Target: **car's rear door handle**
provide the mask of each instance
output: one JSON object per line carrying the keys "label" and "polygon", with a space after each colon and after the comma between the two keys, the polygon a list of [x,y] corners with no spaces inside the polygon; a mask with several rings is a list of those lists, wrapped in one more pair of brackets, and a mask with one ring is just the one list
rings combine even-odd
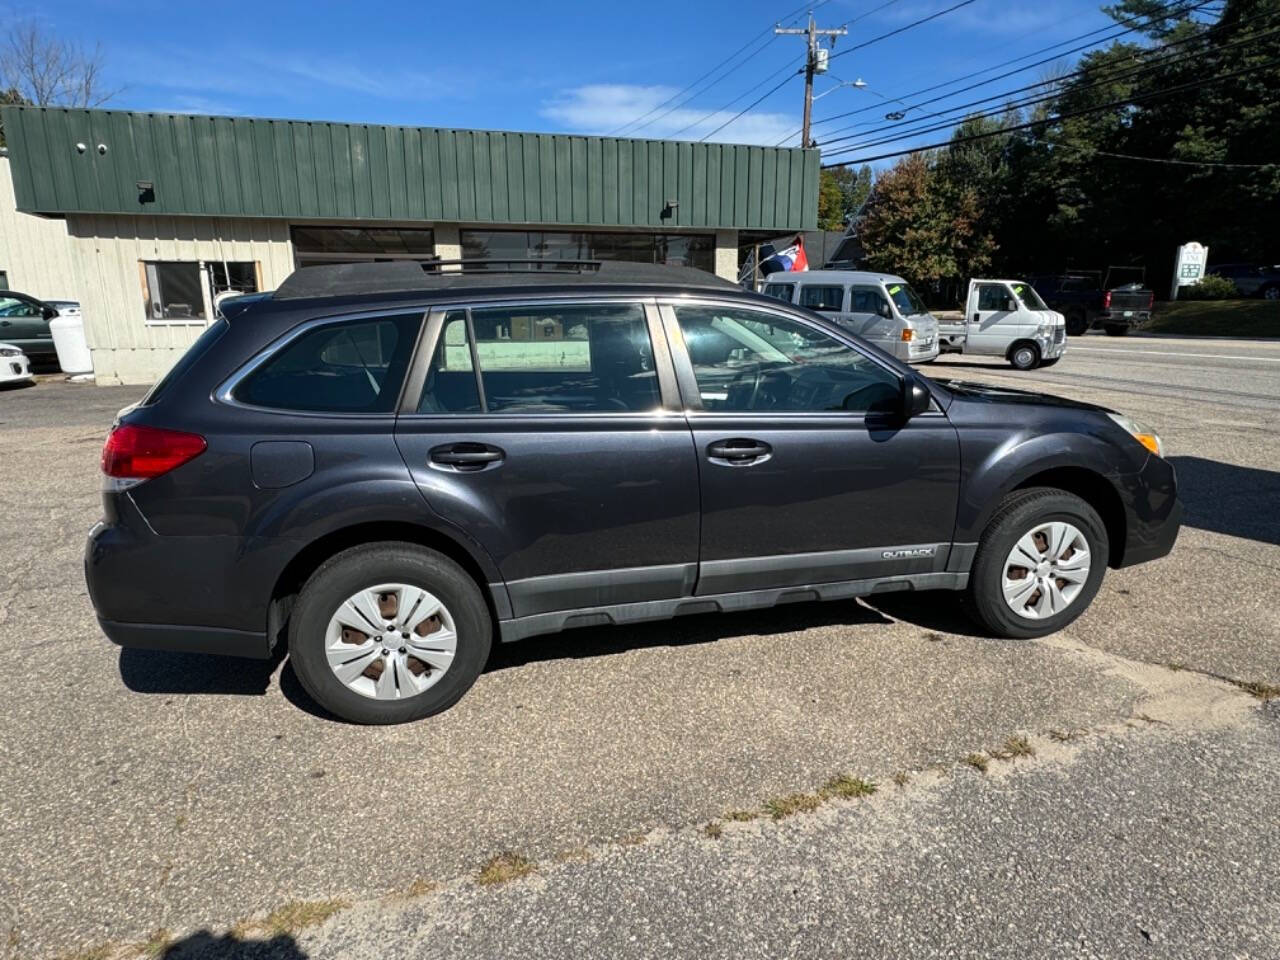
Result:
{"label": "car's rear door handle", "polygon": [[713,461],[735,465],[743,465],[762,461],[770,456],[772,448],[769,444],[757,440],[745,438],[733,438],[710,443],[707,448],[708,458]]}
{"label": "car's rear door handle", "polygon": [[484,444],[463,442],[434,448],[430,451],[431,463],[452,467],[461,471],[478,471],[492,463],[500,462],[505,458],[505,454],[501,449]]}

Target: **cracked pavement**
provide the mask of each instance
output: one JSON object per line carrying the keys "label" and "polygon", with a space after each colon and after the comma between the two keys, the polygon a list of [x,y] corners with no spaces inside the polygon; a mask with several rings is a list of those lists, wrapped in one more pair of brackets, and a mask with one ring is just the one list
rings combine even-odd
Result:
{"label": "cracked pavement", "polygon": [[[8,957],[47,957],[108,943],[123,956],[160,926],[185,940],[173,956],[558,955],[889,955],[1278,956],[1275,818],[1264,798],[1276,795],[1277,721],[1254,698],[1202,674],[1280,685],[1280,618],[1272,599],[1280,569],[1279,362],[1166,358],[1163,353],[1280,356],[1280,345],[1137,338],[1118,344],[1090,335],[1052,370],[1020,375],[1003,366],[944,359],[925,372],[1008,383],[1102,402],[1154,424],[1179,471],[1188,519],[1173,556],[1109,575],[1093,608],[1062,635],[1036,643],[977,638],[946,595],[915,594],[605,630],[581,630],[501,648],[474,690],[450,712],[417,725],[380,729],[351,727],[317,716],[286,665],[119,651],[99,635],[81,578],[83,536],[98,514],[97,454],[112,413],[142,391],[49,382],[0,394],[0,641],[10,665],[0,733],[0,914]],[[728,825],[717,842],[700,832],[701,823],[781,794],[812,790],[840,771],[878,780],[877,796],[783,821]],[[293,901],[335,897],[356,903],[321,927],[271,940],[228,937],[231,923]],[[507,849],[540,862],[534,877],[489,891],[469,881],[483,860]],[[978,774],[955,761],[1017,733],[1032,737],[1039,755]],[[413,885],[443,884],[425,898],[395,899]],[[922,771],[901,791],[887,779],[897,770]],[[587,847],[591,860],[556,864],[556,857]],[[1050,732],[1091,731],[1063,746]]]}

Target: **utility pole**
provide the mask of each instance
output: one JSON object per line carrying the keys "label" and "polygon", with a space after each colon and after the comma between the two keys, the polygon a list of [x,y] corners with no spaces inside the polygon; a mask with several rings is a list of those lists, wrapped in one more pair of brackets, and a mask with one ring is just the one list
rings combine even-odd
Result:
{"label": "utility pole", "polygon": [[805,94],[801,146],[806,147],[811,146],[810,131],[813,96],[813,81],[815,74],[826,73],[828,64],[828,51],[820,46],[818,37],[830,37],[833,45],[835,37],[847,35],[847,29],[843,27],[825,29],[817,28],[812,13],[810,11],[807,28],[784,28],[779,24],[775,26],[775,35],[801,35],[807,37],[807,53],[805,71]]}

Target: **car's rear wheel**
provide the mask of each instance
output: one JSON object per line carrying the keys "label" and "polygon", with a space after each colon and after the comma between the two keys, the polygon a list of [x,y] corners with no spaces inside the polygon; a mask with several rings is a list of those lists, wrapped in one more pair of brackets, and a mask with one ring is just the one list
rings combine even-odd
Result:
{"label": "car's rear wheel", "polygon": [[1014,345],[1009,351],[1008,359],[1012,366],[1019,370],[1028,371],[1038,366],[1040,359],[1040,351],[1034,343],[1022,342]]}
{"label": "car's rear wheel", "polygon": [[1060,630],[1083,613],[1095,596],[1105,572],[1109,550],[1106,528],[1097,512],[1080,497],[1053,488],[1033,488],[1014,493],[1003,502],[982,535],[972,569],[965,605],[980,624],[999,637],[1024,638],[1044,636]]}
{"label": "car's rear wheel", "polygon": [[413,721],[453,706],[478,678],[490,651],[492,626],[486,602],[471,577],[452,560],[436,552],[408,543],[375,543],[351,548],[332,557],[306,581],[290,619],[289,646],[292,665],[303,687],[324,709],[355,723],[386,724]]}

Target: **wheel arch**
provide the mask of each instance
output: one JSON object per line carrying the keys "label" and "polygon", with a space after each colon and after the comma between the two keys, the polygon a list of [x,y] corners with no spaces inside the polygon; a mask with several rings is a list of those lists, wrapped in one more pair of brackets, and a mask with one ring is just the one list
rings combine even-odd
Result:
{"label": "wheel arch", "polygon": [[1106,528],[1109,544],[1108,566],[1114,568],[1118,566],[1123,555],[1126,541],[1126,516],[1122,500],[1114,485],[1104,476],[1087,468],[1072,466],[1059,466],[1036,472],[1019,480],[1007,492],[1039,487],[1059,489],[1079,497],[1097,511]]}
{"label": "wheel arch", "polygon": [[368,543],[389,542],[407,542],[437,551],[457,563],[473,579],[486,601],[495,627],[500,619],[510,619],[510,604],[503,581],[488,557],[480,558],[468,547],[443,531],[411,522],[378,520],[349,525],[330,531],[302,547],[281,570],[272,589],[268,625],[269,635],[274,645],[286,627],[293,602],[304,583],[324,562],[343,550]]}

